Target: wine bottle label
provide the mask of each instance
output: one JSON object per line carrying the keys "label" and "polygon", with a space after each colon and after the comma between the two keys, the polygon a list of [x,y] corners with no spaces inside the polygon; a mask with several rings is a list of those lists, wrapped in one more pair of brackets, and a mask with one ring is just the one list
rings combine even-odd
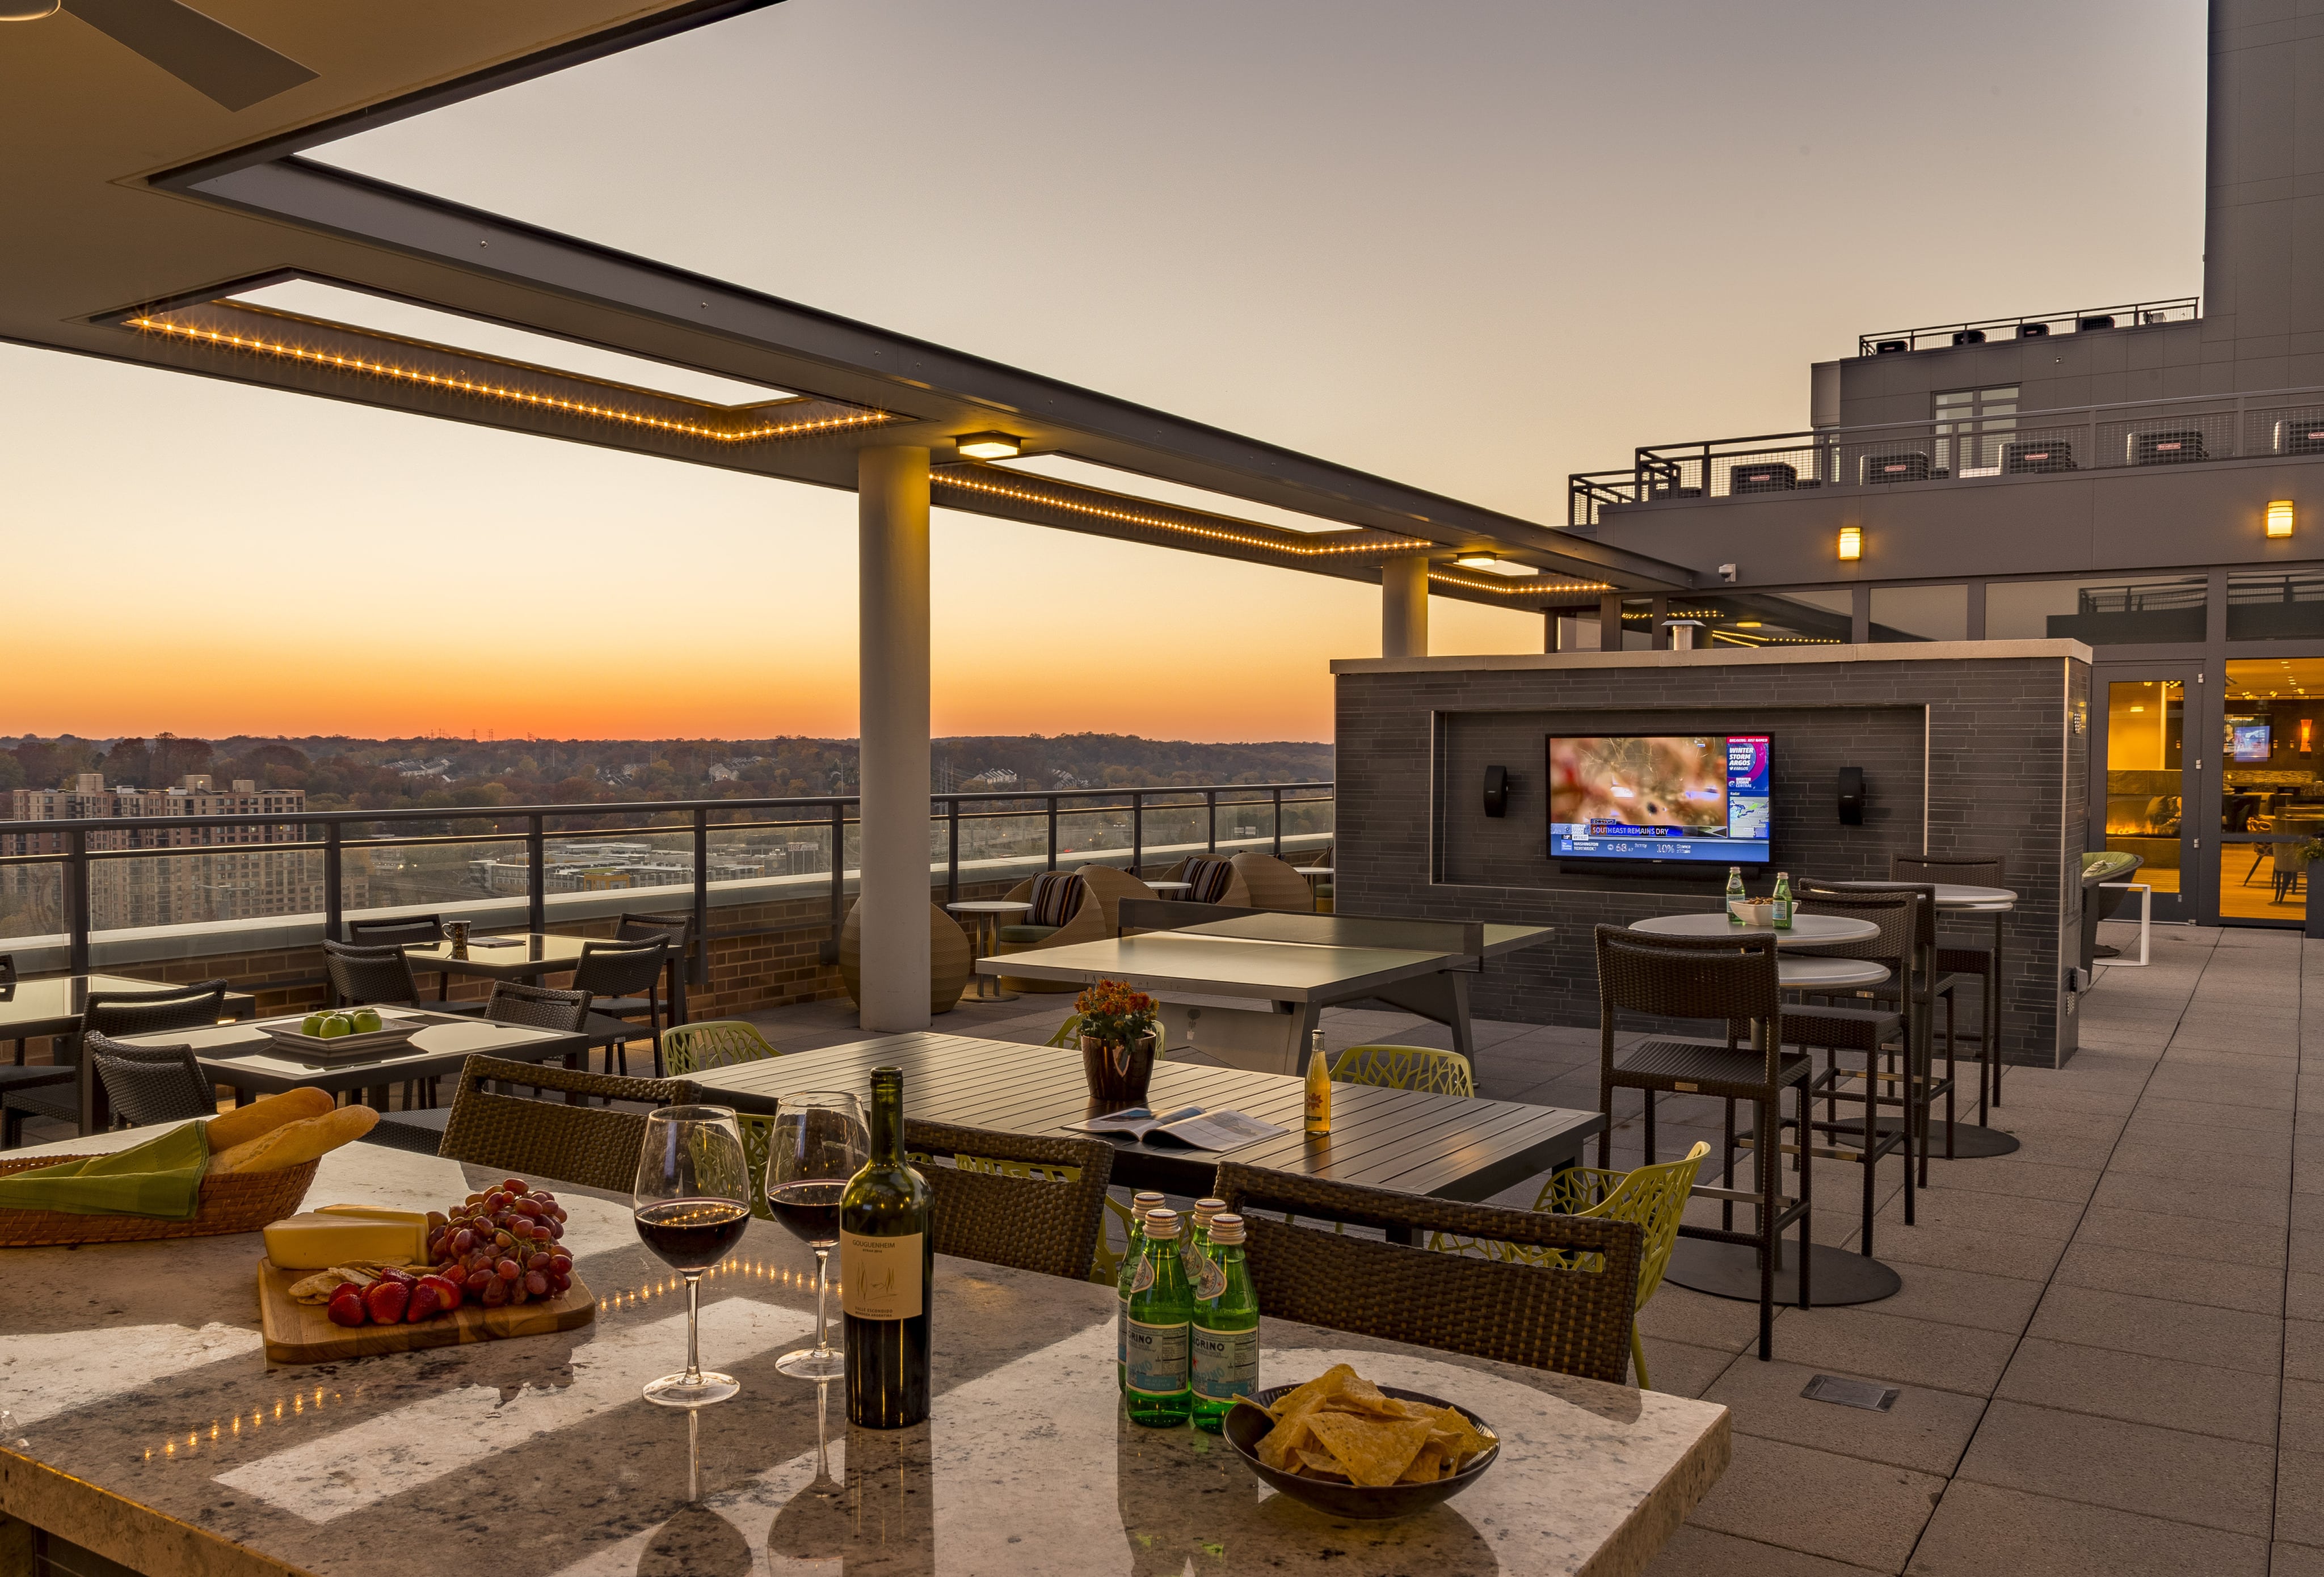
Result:
{"label": "wine bottle label", "polygon": [[1188,1390],[1190,1329],[1188,1324],[1154,1325],[1129,1320],[1125,1378],[1128,1389],[1144,1394],[1167,1396],[1182,1394]]}
{"label": "wine bottle label", "polygon": [[861,1319],[892,1321],[919,1317],[924,1313],[923,1236],[871,1237],[842,1231],[839,1235],[843,1309],[845,1314]]}
{"label": "wine bottle label", "polygon": [[1181,1245],[1180,1255],[1181,1265],[1194,1297],[1198,1301],[1214,1298],[1226,1287],[1226,1275],[1218,1264],[1191,1243]]}
{"label": "wine bottle label", "polygon": [[1191,1365],[1193,1391],[1198,1397],[1219,1402],[1254,1393],[1259,1368],[1259,1332],[1255,1326],[1238,1330],[1212,1330],[1197,1323],[1191,1327]]}
{"label": "wine bottle label", "polygon": [[1130,1290],[1132,1294],[1150,1288],[1155,1283],[1157,1275],[1152,1259],[1141,1254],[1130,1283]]}

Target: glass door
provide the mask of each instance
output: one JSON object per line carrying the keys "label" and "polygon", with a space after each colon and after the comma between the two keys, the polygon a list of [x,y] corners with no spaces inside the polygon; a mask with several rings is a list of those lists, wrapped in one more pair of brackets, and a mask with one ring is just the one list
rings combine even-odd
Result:
{"label": "glass door", "polygon": [[[2142,865],[2121,879],[2153,885],[2154,919],[2181,919],[2197,914],[2201,881],[2198,857],[2205,818],[2187,813],[2197,803],[2198,758],[2189,751],[2188,680],[2185,673],[2109,668],[2098,678],[2101,700],[2092,742],[2094,761],[2102,762],[2090,848],[2139,855]],[[2110,913],[2124,895],[2109,892],[2092,896]]]}
{"label": "glass door", "polygon": [[2218,836],[2209,868],[2216,871],[2218,918],[2225,924],[2304,924],[2306,868],[2295,853],[2301,844],[2324,835],[2324,781],[2319,781],[2319,745],[2324,745],[2324,658],[2230,659],[2225,666],[2220,752]]}

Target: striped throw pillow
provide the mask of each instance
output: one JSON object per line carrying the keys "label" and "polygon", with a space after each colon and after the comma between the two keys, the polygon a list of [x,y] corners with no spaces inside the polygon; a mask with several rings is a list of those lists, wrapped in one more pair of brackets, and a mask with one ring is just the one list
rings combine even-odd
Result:
{"label": "striped throw pillow", "polygon": [[1224,898],[1235,874],[1231,861],[1222,857],[1204,855],[1189,857],[1184,877],[1192,886],[1186,899],[1196,902],[1217,903]]}
{"label": "striped throw pillow", "polygon": [[1079,874],[1067,872],[1048,872],[1035,876],[1029,897],[1032,908],[1024,923],[1036,926],[1061,927],[1067,923],[1080,908],[1087,890]]}

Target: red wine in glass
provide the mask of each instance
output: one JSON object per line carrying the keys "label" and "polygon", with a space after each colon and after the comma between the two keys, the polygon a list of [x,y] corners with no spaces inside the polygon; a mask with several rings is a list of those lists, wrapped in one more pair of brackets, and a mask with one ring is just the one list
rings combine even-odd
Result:
{"label": "red wine in glass", "polygon": [[[652,1252],[677,1270],[699,1273],[714,1267],[742,1240],[751,1218],[748,1207],[720,1199],[678,1199],[653,1204],[635,1210],[634,1216],[640,1237]],[[836,1219],[835,1198],[832,1216]]]}
{"label": "red wine in glass", "polygon": [[840,1202],[846,1181],[816,1179],[779,1185],[767,1194],[768,1202],[776,1220],[804,1243],[826,1249],[837,1242]]}
{"label": "red wine in glass", "polygon": [[740,1242],[751,1222],[752,1173],[733,1109],[688,1103],[661,1108],[647,1115],[632,1193],[633,1219],[641,1238],[650,1250],[681,1274],[687,1292],[686,1370],[653,1380],[643,1388],[644,1398],[659,1406],[692,1408],[721,1402],[737,1394],[741,1386],[731,1375],[702,1370],[699,1360],[700,1279]]}

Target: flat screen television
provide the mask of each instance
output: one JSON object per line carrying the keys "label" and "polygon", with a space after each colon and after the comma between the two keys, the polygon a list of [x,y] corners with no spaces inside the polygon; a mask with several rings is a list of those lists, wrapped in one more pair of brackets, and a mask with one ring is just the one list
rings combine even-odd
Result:
{"label": "flat screen television", "polygon": [[1601,862],[1638,866],[1764,866],[1770,859],[1770,735],[1738,734],[1546,737],[1551,858],[1564,862]]}
{"label": "flat screen television", "polygon": [[2268,716],[2237,715],[2230,715],[2227,719],[2232,760],[2239,762],[2267,763],[2272,758],[2272,718]]}

